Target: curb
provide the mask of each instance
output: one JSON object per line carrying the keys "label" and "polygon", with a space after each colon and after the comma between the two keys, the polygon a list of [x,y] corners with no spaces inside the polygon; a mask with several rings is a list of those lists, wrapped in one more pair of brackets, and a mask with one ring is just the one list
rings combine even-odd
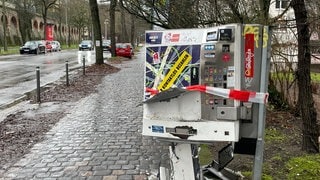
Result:
{"label": "curb", "polygon": [[[36,90],[36,88],[28,92],[25,92],[24,94],[17,98],[12,101],[6,103],[2,105],[0,105],[0,110],[3,110],[9,108],[29,99],[32,94],[36,93],[37,88]],[[51,82],[49,82],[40,87],[40,93],[48,87],[53,85],[51,84],[54,84],[58,82],[60,82],[67,76],[63,76],[58,79],[58,80]],[[73,72],[82,68],[83,67],[74,67],[69,69],[69,72]],[[71,75],[70,73],[69,76]]]}
{"label": "curb", "polygon": [[19,97],[12,101],[0,106],[0,110],[3,110],[11,107],[15,105],[28,99],[28,96],[25,94],[23,95],[20,97]]}

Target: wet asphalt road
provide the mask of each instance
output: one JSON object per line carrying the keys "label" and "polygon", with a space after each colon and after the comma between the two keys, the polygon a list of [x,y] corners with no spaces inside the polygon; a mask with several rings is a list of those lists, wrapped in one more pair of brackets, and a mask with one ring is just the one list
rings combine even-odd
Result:
{"label": "wet asphalt road", "polygon": [[26,155],[14,165],[4,172],[0,172],[0,179],[82,179],[127,180],[156,179],[156,174],[158,171],[160,164],[166,164],[165,157],[168,157],[168,147],[165,143],[157,141],[151,137],[145,137],[141,135],[142,123],[142,107],[140,104],[143,98],[144,52],[142,50],[133,60],[117,65],[122,69],[119,72],[106,76],[98,88],[98,92],[87,97],[78,102],[69,110],[69,114],[59,121],[46,135],[46,140],[37,144],[32,148],[30,153]]}
{"label": "wet asphalt road", "polygon": [[[36,55],[25,55],[16,55],[0,56],[0,72],[1,76],[0,83],[0,110],[9,107],[16,102],[20,100],[24,100],[26,98],[25,94],[31,91],[36,88],[36,68],[39,67],[40,73],[40,81],[41,87],[58,80],[62,77],[66,75],[66,62],[68,61],[70,74],[73,69],[82,67],[83,57],[87,65],[94,63],[95,53],[93,51],[64,50],[60,52],[53,52],[44,54]],[[108,54],[104,54],[104,56],[108,56]]]}

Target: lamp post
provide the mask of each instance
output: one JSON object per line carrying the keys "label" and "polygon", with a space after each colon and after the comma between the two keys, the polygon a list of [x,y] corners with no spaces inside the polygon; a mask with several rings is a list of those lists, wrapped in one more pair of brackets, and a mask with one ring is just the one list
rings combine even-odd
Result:
{"label": "lamp post", "polygon": [[108,20],[106,18],[104,22],[105,28],[105,39],[109,39],[107,37],[107,30]]}

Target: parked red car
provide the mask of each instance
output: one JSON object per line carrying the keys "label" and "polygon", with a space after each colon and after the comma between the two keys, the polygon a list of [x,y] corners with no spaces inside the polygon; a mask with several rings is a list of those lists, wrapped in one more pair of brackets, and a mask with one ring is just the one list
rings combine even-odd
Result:
{"label": "parked red car", "polygon": [[45,44],[46,47],[46,51],[48,52],[52,52],[52,46],[50,42],[49,41],[45,41],[46,46]]}
{"label": "parked red car", "polygon": [[130,43],[117,43],[116,46],[116,56],[120,56],[129,58],[131,59],[134,54],[132,46]]}

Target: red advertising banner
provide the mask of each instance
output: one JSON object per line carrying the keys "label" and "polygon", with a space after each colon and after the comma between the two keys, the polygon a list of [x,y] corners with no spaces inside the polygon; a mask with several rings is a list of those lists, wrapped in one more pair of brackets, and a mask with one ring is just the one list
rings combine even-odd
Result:
{"label": "red advertising banner", "polygon": [[254,34],[245,34],[245,77],[250,77],[251,79],[254,75],[254,41]]}
{"label": "red advertising banner", "polygon": [[47,24],[46,27],[46,39],[44,40],[51,41],[53,40],[53,25],[51,24]]}

